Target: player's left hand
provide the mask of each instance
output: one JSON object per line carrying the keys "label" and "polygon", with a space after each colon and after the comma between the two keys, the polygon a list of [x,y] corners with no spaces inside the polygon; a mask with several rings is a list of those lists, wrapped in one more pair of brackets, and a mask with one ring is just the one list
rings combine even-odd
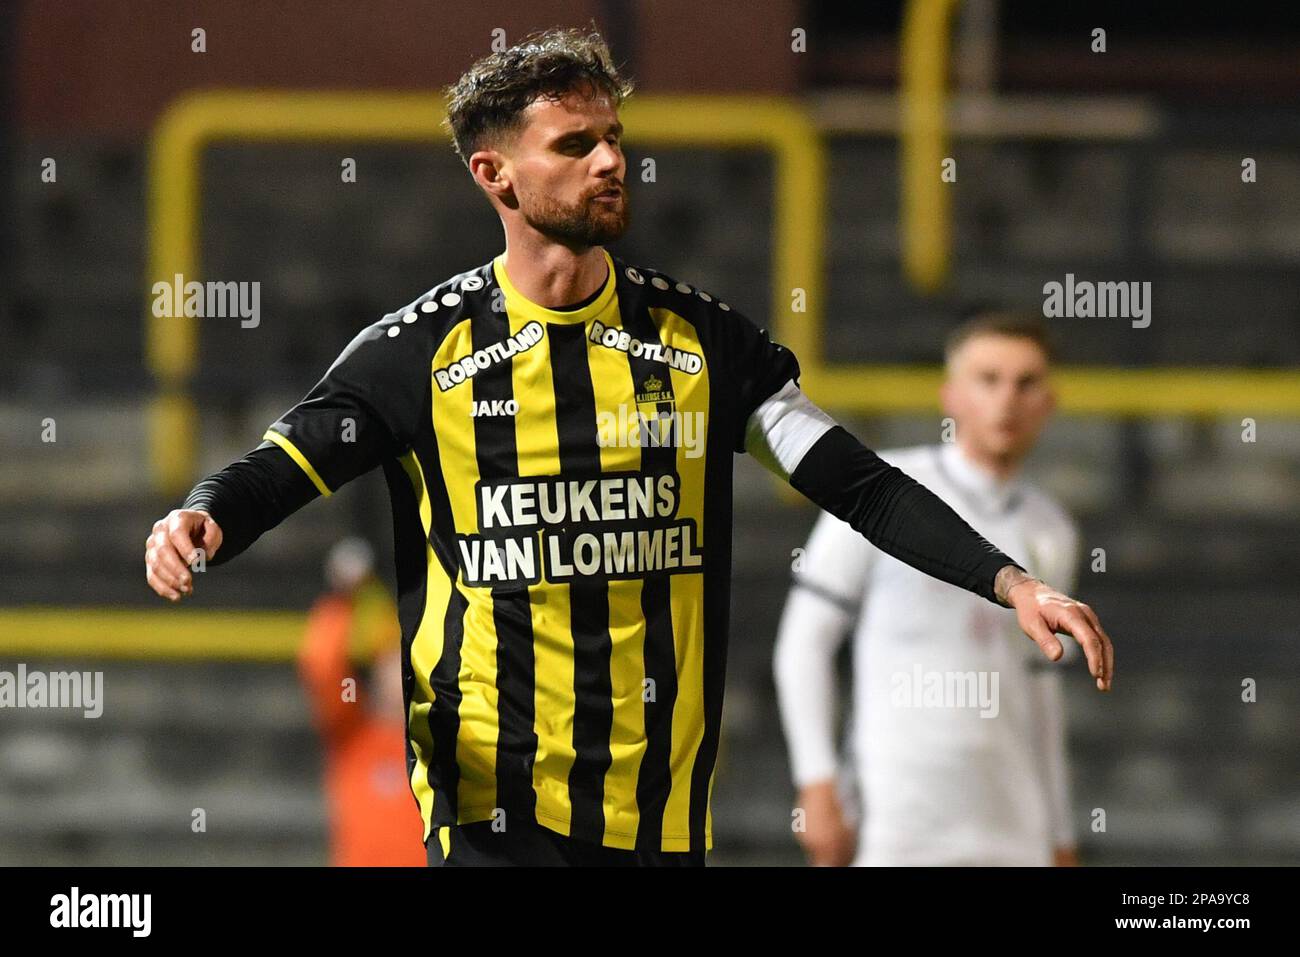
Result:
{"label": "player's left hand", "polygon": [[1115,666],[1113,647],[1096,614],[1087,604],[1075,600],[1039,580],[1027,576],[1010,586],[1006,593],[1006,602],[1015,610],[1020,627],[1040,648],[1051,661],[1059,660],[1065,651],[1055,634],[1063,633],[1074,638],[1083,649],[1091,673],[1095,679],[1099,691],[1110,691]]}

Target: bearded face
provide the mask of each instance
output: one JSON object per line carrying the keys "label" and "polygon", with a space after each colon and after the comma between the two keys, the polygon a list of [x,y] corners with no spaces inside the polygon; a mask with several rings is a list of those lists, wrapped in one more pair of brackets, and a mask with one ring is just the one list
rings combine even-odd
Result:
{"label": "bearded face", "polygon": [[519,209],[526,222],[540,233],[566,245],[589,246],[603,245],[617,240],[625,234],[630,224],[630,209],[626,190],[619,179],[611,178],[583,191],[576,200],[566,202],[557,192],[543,191],[534,192],[520,183],[516,187]]}
{"label": "bearded face", "polygon": [[526,108],[518,130],[506,138],[497,157],[500,173],[511,188],[496,195],[504,207],[514,209],[531,228],[555,242],[575,247],[600,246],[623,237],[629,227],[629,205],[625,178],[627,163],[621,144],[623,128],[614,105],[606,94],[585,95],[579,90],[559,97],[539,98]]}

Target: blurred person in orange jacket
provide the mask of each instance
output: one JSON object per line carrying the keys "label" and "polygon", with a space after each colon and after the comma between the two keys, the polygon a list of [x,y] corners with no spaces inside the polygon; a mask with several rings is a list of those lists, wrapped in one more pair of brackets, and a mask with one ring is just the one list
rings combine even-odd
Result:
{"label": "blurred person in orange jacket", "polygon": [[312,607],[299,657],[299,669],[324,746],[324,771],[330,822],[331,863],[336,866],[426,866],[421,819],[406,781],[405,720],[400,667],[400,632],[395,602],[373,572],[373,551],[362,538],[343,539],[332,548],[325,563],[329,589]]}

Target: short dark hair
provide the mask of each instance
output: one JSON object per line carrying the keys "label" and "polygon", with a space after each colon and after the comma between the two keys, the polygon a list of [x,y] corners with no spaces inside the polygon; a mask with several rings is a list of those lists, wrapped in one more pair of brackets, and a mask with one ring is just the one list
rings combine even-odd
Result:
{"label": "short dark hair", "polygon": [[589,32],[576,28],[554,28],[534,33],[509,48],[479,59],[447,90],[448,114],[443,124],[451,134],[454,149],[468,168],[468,159],[491,136],[518,130],[523,110],[537,98],[558,99],[575,90],[583,90],[593,97],[603,90],[618,106],[632,93],[633,83],[619,74],[605,41],[593,27]]}
{"label": "short dark hair", "polygon": [[996,335],[1030,340],[1041,349],[1049,364],[1056,361],[1056,352],[1048,332],[1047,326],[1041,316],[1029,310],[984,307],[970,311],[965,319],[948,334],[944,349],[945,361],[950,361],[955,353],[970,339],[984,335]]}

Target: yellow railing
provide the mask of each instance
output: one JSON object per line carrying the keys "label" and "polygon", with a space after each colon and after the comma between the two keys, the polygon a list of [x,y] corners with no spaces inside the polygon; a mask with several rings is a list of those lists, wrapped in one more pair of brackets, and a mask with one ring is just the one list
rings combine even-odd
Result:
{"label": "yellow railing", "polygon": [[960,0],[912,0],[907,4],[902,27],[900,59],[900,101],[901,249],[904,272],[910,281],[925,292],[938,289],[947,277],[951,239],[949,186],[941,180],[941,164],[946,155],[947,134],[945,124],[947,66],[951,18]]}
{"label": "yellow railing", "polygon": [[30,607],[0,609],[0,657],[22,659],[54,658],[75,659],[139,659],[284,661],[293,659],[303,637],[307,617],[302,612],[282,611],[201,610],[169,606],[149,609]]}

